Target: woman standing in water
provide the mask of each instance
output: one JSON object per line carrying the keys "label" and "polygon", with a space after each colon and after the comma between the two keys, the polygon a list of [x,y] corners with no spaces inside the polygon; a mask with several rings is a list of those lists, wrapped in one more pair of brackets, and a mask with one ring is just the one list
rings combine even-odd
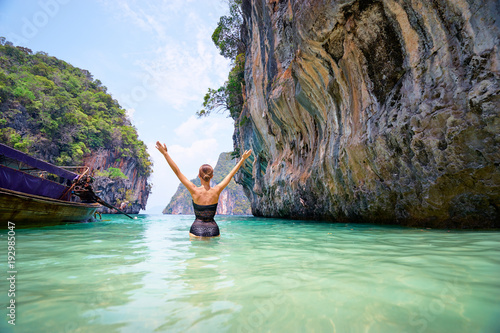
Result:
{"label": "woman standing in water", "polygon": [[188,190],[192,197],[194,210],[196,218],[190,229],[190,236],[199,237],[214,237],[220,235],[218,226],[214,219],[216,213],[218,201],[221,192],[228,184],[247,158],[251,155],[251,149],[244,152],[242,158],[223,180],[218,184],[213,187],[210,186],[210,181],[213,176],[213,169],[209,164],[204,164],[200,167],[198,176],[201,181],[201,186],[198,187],[189,180],[183,175],[178,167],[168,154],[166,145],[157,141],[156,148],[163,154],[169,165],[180,181]]}

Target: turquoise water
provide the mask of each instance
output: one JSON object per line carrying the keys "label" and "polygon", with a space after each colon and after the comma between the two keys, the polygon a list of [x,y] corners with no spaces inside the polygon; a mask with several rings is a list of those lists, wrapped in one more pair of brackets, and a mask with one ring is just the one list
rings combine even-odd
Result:
{"label": "turquoise water", "polygon": [[[0,284],[0,299],[3,309],[0,332],[385,332],[499,332],[500,326],[500,232],[464,232],[365,225],[304,222],[248,217],[216,217],[223,236],[209,241],[189,240],[188,232],[193,216],[142,215],[136,220],[106,214],[101,222],[16,230],[16,327],[8,325],[6,313],[8,281],[3,277]],[[2,230],[0,240],[5,254],[7,247],[6,230]],[[3,273],[7,271],[7,258],[4,253],[1,264]]]}

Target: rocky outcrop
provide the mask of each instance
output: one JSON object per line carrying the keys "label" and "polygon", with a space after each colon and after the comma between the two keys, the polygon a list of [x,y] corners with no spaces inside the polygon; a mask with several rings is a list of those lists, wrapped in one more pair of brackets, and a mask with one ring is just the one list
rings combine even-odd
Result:
{"label": "rocky outcrop", "polygon": [[253,215],[261,216],[385,223],[434,227],[500,227],[500,147],[499,46],[500,24],[499,3],[495,0],[439,0],[423,1],[401,0],[338,0],[304,1],[243,0],[246,32],[242,33],[247,46],[245,70],[246,104],[240,118],[242,125],[235,130],[235,149],[254,149],[253,165],[244,167],[240,180],[250,198]]}
{"label": "rocky outcrop", "polygon": [[[137,160],[130,158],[118,158],[115,152],[106,149],[102,149],[84,158],[84,165],[90,167],[90,173],[95,179],[93,186],[95,192],[100,198],[114,206],[130,214],[137,214],[141,209],[145,209],[151,186],[147,181],[147,176],[138,174]],[[117,168],[123,173],[124,177],[100,176],[111,168]],[[98,211],[105,213],[117,213],[117,211],[102,206]]]}
{"label": "rocky outcrop", "polygon": [[[94,186],[104,200],[116,206],[124,206],[125,210],[131,213],[136,213],[145,206],[150,188],[146,180],[152,170],[150,158],[145,143],[138,138],[137,131],[132,125],[126,114],[126,110],[107,92],[107,88],[87,70],[75,67],[64,61],[51,56],[44,52],[34,52],[26,47],[15,46],[0,36],[0,130],[0,142],[36,157],[59,166],[70,167],[88,165],[92,168],[91,172],[97,179]],[[114,212],[104,208],[103,212]]]}
{"label": "rocky outcrop", "polygon": [[[242,186],[237,185],[232,179],[228,186],[220,194],[217,210],[217,215],[247,215],[251,214],[250,203],[243,192]],[[186,188],[181,183],[176,192],[172,197],[170,202],[163,211],[163,214],[194,214],[191,196]],[[214,186],[220,182],[230,171],[235,165],[235,161],[231,159],[231,153],[221,153],[214,169],[214,176],[211,182],[211,186]],[[195,185],[200,186],[201,184],[199,177],[191,180]]]}

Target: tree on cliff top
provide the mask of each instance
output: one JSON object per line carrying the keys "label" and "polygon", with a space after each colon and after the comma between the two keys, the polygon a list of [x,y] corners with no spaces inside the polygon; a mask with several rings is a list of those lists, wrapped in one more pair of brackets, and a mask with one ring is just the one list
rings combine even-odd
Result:
{"label": "tree on cliff top", "polygon": [[219,21],[217,26],[212,35],[212,40],[219,50],[221,55],[229,59],[235,60],[238,55],[244,51],[244,44],[241,38],[241,27],[243,23],[241,8],[242,0],[228,0],[229,8],[229,16],[222,16]]}
{"label": "tree on cliff top", "polygon": [[233,63],[233,66],[228,76],[228,80],[220,88],[216,89],[209,88],[208,92],[204,97],[203,107],[205,108],[197,113],[198,117],[207,116],[213,111],[229,111],[230,116],[234,119],[238,119],[243,105],[244,68],[245,62],[245,58],[243,52],[236,57]]}
{"label": "tree on cliff top", "polygon": [[207,116],[213,111],[217,112],[229,111],[230,115],[233,119],[238,119],[244,103],[243,94],[244,81],[245,47],[241,37],[241,31],[243,23],[241,8],[242,0],[228,0],[229,15],[221,17],[217,26],[212,35],[212,40],[223,56],[232,60],[232,67],[229,73],[228,78],[224,85],[217,89],[210,88],[204,98],[203,109],[197,112],[197,117]]}

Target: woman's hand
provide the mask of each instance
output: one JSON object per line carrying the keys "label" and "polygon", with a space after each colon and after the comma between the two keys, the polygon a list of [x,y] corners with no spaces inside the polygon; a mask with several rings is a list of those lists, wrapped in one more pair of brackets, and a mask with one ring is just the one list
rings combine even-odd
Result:
{"label": "woman's hand", "polygon": [[156,144],[156,148],[162,153],[170,167],[175,174],[181,182],[188,190],[192,195],[196,188],[196,187],[180,170],[179,168],[168,153],[168,151],[166,145],[157,141]]}
{"label": "woman's hand", "polygon": [[252,151],[251,149],[244,152],[240,160],[229,173],[221,182],[214,187],[219,194],[221,193],[224,188],[228,185],[232,178],[244,163],[247,158],[251,155]]}
{"label": "woman's hand", "polygon": [[163,142],[163,144],[158,141],[156,143],[156,147],[164,156],[168,151],[166,146]]}
{"label": "woman's hand", "polygon": [[252,150],[250,150],[252,149],[245,151],[242,157],[242,159],[244,159],[248,158],[251,154]]}

